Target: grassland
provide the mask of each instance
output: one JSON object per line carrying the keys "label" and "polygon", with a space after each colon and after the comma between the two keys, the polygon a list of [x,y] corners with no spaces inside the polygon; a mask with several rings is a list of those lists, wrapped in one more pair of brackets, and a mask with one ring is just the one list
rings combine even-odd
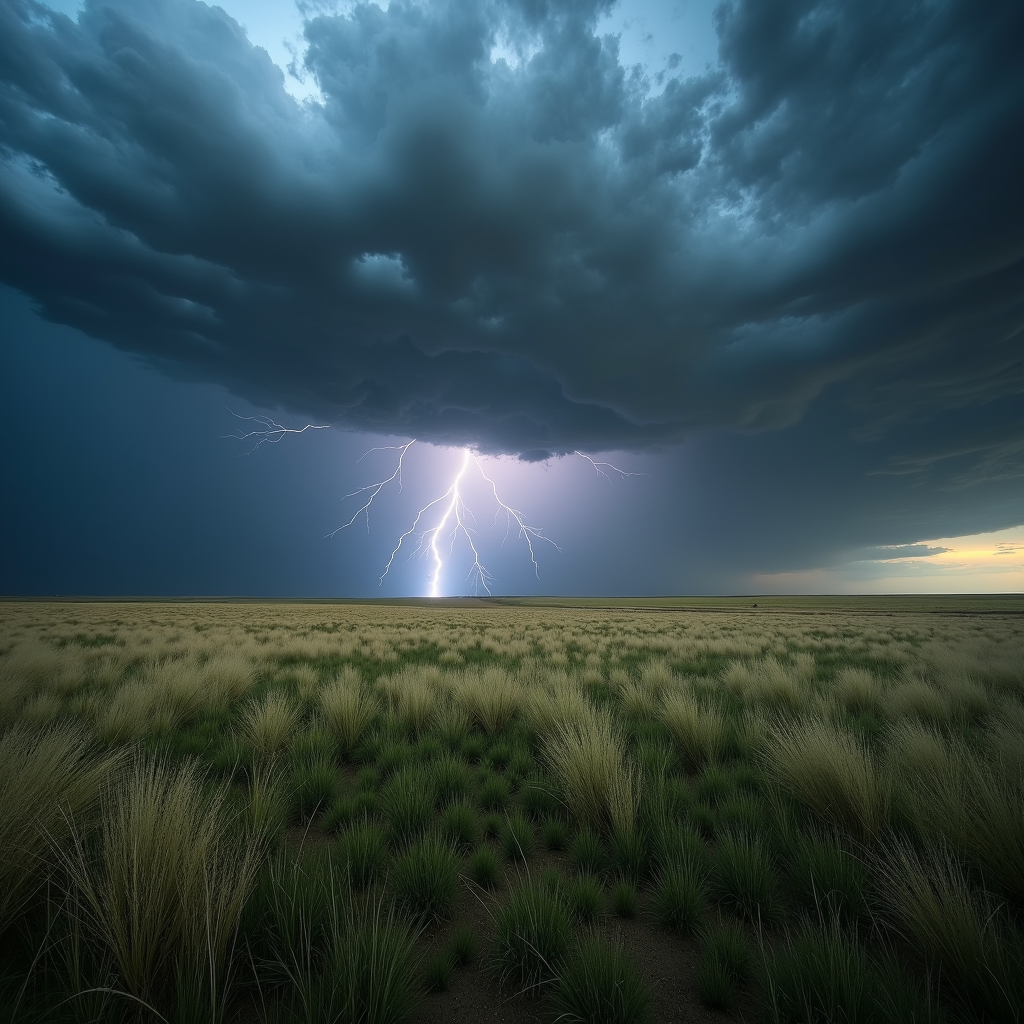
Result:
{"label": "grassland", "polygon": [[554,1021],[1019,1022],[1024,1018],[1024,616],[1018,599],[735,599],[709,601],[354,603],[2,603],[0,611],[0,1020],[224,1022]]}

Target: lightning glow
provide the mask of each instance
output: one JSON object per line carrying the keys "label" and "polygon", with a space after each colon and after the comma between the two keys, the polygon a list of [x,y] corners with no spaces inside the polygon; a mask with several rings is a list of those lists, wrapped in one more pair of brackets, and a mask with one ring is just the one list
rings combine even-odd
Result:
{"label": "lightning glow", "polygon": [[[540,579],[540,565],[537,555],[541,541],[561,552],[559,545],[543,533],[543,529],[529,524],[522,511],[503,501],[496,481],[486,472],[482,457],[470,448],[461,448],[458,468],[445,489],[417,510],[409,528],[399,535],[379,578],[378,585],[382,586],[403,548],[410,549],[410,556],[430,559],[429,596],[440,597],[443,579],[460,541],[471,557],[471,566],[465,578],[473,583],[474,592],[490,594],[495,578],[483,562],[478,541],[476,517],[463,498],[468,475],[477,474],[486,486],[495,511],[492,529],[505,517],[505,534],[501,543],[502,548],[512,535],[523,543],[536,577]],[[409,452],[417,442],[415,438],[403,444],[379,446],[366,450],[357,462],[374,452],[388,451],[397,453],[396,465],[390,474],[346,494],[342,500],[360,497],[361,503],[348,519],[326,536],[331,537],[352,526],[363,516],[369,533],[371,507],[389,485],[394,485],[399,494],[403,489],[403,472]],[[228,410],[235,419],[252,422],[256,427],[223,436],[255,444],[244,455],[254,454],[265,443],[279,443],[287,434],[301,434],[311,430],[327,429],[330,425],[309,423],[300,428],[288,428],[266,415],[243,416]],[[571,453],[589,463],[597,474],[611,483],[649,474],[629,471],[576,450]]]}
{"label": "lightning glow", "polygon": [[[538,528],[527,523],[522,512],[501,499],[496,482],[486,473],[480,457],[469,448],[463,448],[459,467],[447,489],[418,510],[409,529],[400,535],[379,579],[379,585],[383,584],[403,546],[416,542],[411,554],[431,558],[432,568],[429,579],[431,597],[438,597],[447,560],[453,556],[456,544],[462,539],[473,559],[466,579],[472,581],[476,594],[482,590],[489,595],[495,578],[483,563],[475,537],[476,518],[463,499],[463,487],[467,473],[475,470],[489,487],[495,507],[494,526],[504,514],[506,530],[503,546],[515,528],[516,537],[524,542],[536,577],[540,576],[535,543],[542,541],[559,550],[558,545]],[[383,447],[369,450],[393,450],[399,452],[397,464],[391,475],[349,493],[345,498],[366,495],[365,501],[347,522],[337,528],[329,537],[350,526],[363,514],[369,530],[369,510],[374,501],[388,484],[396,483],[400,492],[405,457],[416,438],[404,445]]]}

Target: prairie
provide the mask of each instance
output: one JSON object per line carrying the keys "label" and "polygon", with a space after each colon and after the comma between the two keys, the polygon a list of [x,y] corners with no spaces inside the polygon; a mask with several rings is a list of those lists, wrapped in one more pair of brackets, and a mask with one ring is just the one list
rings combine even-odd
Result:
{"label": "prairie", "polygon": [[552,1021],[1019,1022],[1024,1018],[1024,601],[1015,598],[739,599],[360,602],[2,602],[0,615],[0,1019],[13,1021],[248,1022]]}

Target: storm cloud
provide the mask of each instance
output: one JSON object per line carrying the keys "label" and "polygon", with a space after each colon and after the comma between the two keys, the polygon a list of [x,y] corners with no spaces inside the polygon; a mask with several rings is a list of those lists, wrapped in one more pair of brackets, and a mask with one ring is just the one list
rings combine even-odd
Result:
{"label": "storm cloud", "polygon": [[[802,422],[817,403],[839,408],[835,429],[861,445],[858,474],[939,481],[949,491],[995,480],[1015,522],[1024,468],[1024,188],[1024,6],[995,0],[736,1],[715,9],[720,61],[697,77],[651,79],[619,62],[617,40],[595,29],[610,5],[589,0],[363,4],[306,21],[304,70],[316,80],[323,101],[296,102],[276,65],[223,10],[190,0],[88,0],[76,22],[28,0],[6,0],[0,10],[0,278],[32,299],[43,316],[142,355],[179,379],[219,383],[258,405],[285,408],[345,427],[540,459],[570,450],[657,449],[709,430],[772,431]],[[873,538],[878,544],[918,540],[911,535]]]}

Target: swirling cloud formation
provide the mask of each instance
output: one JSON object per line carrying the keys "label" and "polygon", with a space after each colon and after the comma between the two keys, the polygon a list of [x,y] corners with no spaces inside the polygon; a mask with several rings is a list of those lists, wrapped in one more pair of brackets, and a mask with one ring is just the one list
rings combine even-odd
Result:
{"label": "swirling cloud formation", "polygon": [[596,31],[609,6],[599,0],[392,0],[386,11],[368,3],[306,21],[304,63],[322,98],[300,104],[285,90],[282,72],[224,11],[192,0],[89,0],[75,22],[29,0],[4,0],[0,23],[0,278],[32,298],[44,316],[148,357],[181,378],[216,381],[260,404],[286,407],[345,426],[539,458],[575,449],[655,448],[708,428],[772,429],[796,423],[823,394],[840,396],[851,430],[870,437],[954,411],[959,433],[928,448],[891,449],[884,473],[918,473],[951,456],[963,480],[1021,475],[1023,424],[1011,414],[994,429],[987,412],[1024,392],[1021,328],[1024,321],[1024,5],[996,0],[733,0],[715,9],[720,61],[697,77],[667,79],[659,92],[641,71],[620,64],[616,38]]}

